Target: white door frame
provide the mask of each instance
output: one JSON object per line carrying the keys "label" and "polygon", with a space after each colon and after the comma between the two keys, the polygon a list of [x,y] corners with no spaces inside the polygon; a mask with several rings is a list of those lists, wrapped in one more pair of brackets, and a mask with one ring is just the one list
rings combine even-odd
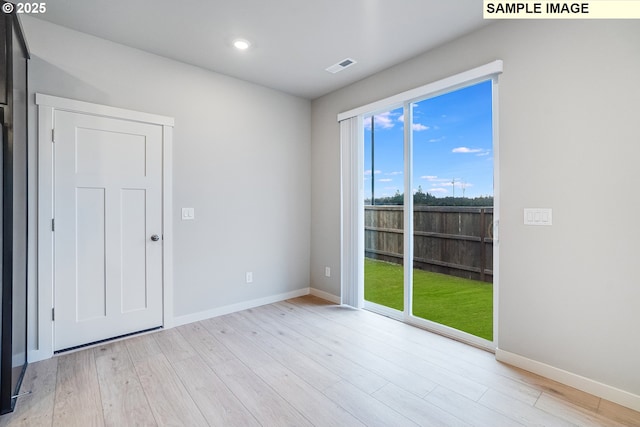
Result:
{"label": "white door frame", "polygon": [[37,348],[30,348],[28,354],[29,363],[53,357],[54,341],[52,311],[54,299],[54,242],[52,228],[52,221],[54,213],[54,178],[53,131],[55,111],[65,111],[104,117],[121,119],[158,125],[163,127],[162,156],[162,187],[163,281],[163,327],[168,328],[173,327],[173,275],[172,252],[173,248],[172,223],[172,140],[174,122],[173,118],[58,97],[36,93],[36,102],[38,109],[38,226],[37,239],[38,243],[37,280],[37,302],[30,302],[31,307],[35,306],[37,322],[28,325],[28,331],[30,344],[35,342]]}

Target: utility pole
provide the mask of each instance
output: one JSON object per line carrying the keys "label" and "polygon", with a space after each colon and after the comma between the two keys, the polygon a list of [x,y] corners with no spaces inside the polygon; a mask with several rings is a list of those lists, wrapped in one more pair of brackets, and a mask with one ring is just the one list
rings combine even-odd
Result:
{"label": "utility pole", "polygon": [[372,114],[371,119],[371,194],[372,192],[371,201],[371,206],[375,205],[375,195],[374,191],[375,185],[375,173],[374,150],[374,117]]}
{"label": "utility pole", "polygon": [[455,200],[455,178],[452,178],[452,187],[453,197]]}

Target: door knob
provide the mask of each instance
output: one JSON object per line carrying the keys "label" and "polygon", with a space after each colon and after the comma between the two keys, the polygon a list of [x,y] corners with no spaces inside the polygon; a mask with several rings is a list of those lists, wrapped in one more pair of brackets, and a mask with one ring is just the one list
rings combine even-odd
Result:
{"label": "door knob", "polygon": [[157,241],[160,240],[160,236],[156,234],[155,234],[151,236],[151,240],[153,241]]}

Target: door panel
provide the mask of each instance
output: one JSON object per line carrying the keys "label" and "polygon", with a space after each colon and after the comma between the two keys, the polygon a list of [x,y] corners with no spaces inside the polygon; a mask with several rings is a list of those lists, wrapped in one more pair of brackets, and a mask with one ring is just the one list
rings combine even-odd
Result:
{"label": "door panel", "polygon": [[126,313],[147,308],[146,257],[146,240],[145,225],[146,191],[142,189],[122,189],[121,194],[122,216],[122,257],[130,262],[123,263],[121,288],[122,294],[122,310]]}
{"label": "door panel", "polygon": [[449,328],[448,334],[458,336],[468,334],[489,341],[493,341],[493,287],[491,281],[492,266],[487,254],[491,252],[491,237],[486,233],[493,214],[493,153],[492,80],[485,81],[411,103],[411,157],[414,187],[412,235],[413,241],[411,265],[413,269],[410,289],[411,311],[410,320],[427,321]]}
{"label": "door panel", "polygon": [[365,260],[364,290],[365,294],[365,307],[381,306],[383,310],[389,309],[404,312],[404,290],[403,267],[405,253],[404,242],[404,138],[404,125],[399,119],[403,114],[403,107],[383,112],[364,118],[364,156],[365,210],[364,214]]}
{"label": "door panel", "polygon": [[[77,283],[83,285],[76,288],[77,321],[83,321],[106,316],[105,301],[106,288],[105,259],[105,188],[76,188],[76,259]],[[60,230],[58,234],[63,239],[62,234],[64,230]]]}
{"label": "door panel", "polygon": [[161,207],[162,187],[162,126],[68,112],[56,112],[54,120],[55,136],[55,190],[54,194],[55,216],[54,249],[55,253],[55,351],[162,325],[162,240],[151,241],[151,234],[161,235],[162,225]]}

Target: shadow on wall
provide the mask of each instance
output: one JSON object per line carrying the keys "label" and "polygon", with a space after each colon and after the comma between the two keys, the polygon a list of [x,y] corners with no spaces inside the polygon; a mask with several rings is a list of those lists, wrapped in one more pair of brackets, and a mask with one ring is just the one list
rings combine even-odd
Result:
{"label": "shadow on wall", "polygon": [[[37,111],[34,104],[35,99],[33,94],[38,92],[50,95],[107,105],[111,105],[109,93],[99,90],[91,83],[81,80],[58,67],[37,56],[32,55],[29,66],[29,70],[30,114],[30,119],[37,119]],[[44,88],[39,87],[33,83],[41,81],[46,81],[55,82],[55,88],[50,87]]]}

